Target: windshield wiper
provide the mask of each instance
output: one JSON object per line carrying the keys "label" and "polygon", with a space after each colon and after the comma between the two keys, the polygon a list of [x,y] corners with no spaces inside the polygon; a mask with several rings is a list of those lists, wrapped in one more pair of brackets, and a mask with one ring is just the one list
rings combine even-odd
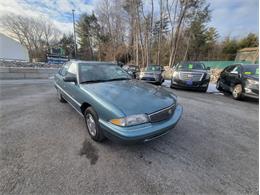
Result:
{"label": "windshield wiper", "polygon": [[91,80],[87,81],[83,81],[79,83],[81,84],[88,83],[93,83],[106,82],[108,80]]}
{"label": "windshield wiper", "polygon": [[116,78],[107,80],[105,81],[113,81],[126,80],[130,80],[130,78]]}
{"label": "windshield wiper", "polygon": [[130,78],[113,78],[115,79],[101,80],[103,79],[98,80],[94,80],[84,81],[80,82],[80,84],[95,83],[104,82],[114,81],[121,80],[130,80]]}

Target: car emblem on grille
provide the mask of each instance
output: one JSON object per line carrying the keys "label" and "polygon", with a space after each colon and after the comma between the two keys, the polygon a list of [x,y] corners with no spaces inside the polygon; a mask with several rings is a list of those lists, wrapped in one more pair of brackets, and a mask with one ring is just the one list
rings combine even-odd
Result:
{"label": "car emblem on grille", "polygon": [[187,78],[192,78],[194,76],[191,74],[186,75],[189,77]]}

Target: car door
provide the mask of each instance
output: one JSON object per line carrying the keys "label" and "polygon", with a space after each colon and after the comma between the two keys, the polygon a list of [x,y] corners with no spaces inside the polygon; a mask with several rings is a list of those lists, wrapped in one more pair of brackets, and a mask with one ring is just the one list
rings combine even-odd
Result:
{"label": "car door", "polygon": [[76,77],[77,81],[75,82],[64,82],[64,90],[68,93],[66,94],[68,99],[68,101],[77,111],[81,112],[81,108],[80,110],[81,104],[80,91],[78,77],[78,67],[77,63],[73,62],[72,62],[68,68],[66,75],[67,77],[68,75],[71,76]]}
{"label": "car door", "polygon": [[229,87],[230,83],[230,72],[234,69],[235,65],[231,65],[231,66],[226,67],[221,74],[220,79],[221,87],[226,90],[229,90],[230,86]]}
{"label": "car door", "polygon": [[230,91],[232,91],[234,87],[236,84],[240,83],[241,75],[241,67],[240,65],[236,65],[229,74],[229,83],[228,83]]}

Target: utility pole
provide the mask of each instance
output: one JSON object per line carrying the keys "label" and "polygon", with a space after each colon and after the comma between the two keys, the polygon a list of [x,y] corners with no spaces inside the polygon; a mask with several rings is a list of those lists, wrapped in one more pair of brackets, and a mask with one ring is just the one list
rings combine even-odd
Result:
{"label": "utility pole", "polygon": [[75,10],[73,9],[72,9],[73,23],[74,38],[74,45],[75,55],[75,59],[77,59],[77,47],[76,40],[75,27],[75,21],[74,14]]}

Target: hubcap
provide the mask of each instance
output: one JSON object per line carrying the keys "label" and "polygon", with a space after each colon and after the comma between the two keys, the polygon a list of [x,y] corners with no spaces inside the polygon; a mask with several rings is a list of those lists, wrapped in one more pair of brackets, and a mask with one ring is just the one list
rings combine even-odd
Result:
{"label": "hubcap", "polygon": [[96,125],[94,119],[91,114],[87,114],[86,117],[86,121],[89,132],[92,136],[95,136],[96,134]]}
{"label": "hubcap", "polygon": [[236,86],[233,91],[233,93],[234,97],[238,97],[241,92],[241,87],[240,86]]}

